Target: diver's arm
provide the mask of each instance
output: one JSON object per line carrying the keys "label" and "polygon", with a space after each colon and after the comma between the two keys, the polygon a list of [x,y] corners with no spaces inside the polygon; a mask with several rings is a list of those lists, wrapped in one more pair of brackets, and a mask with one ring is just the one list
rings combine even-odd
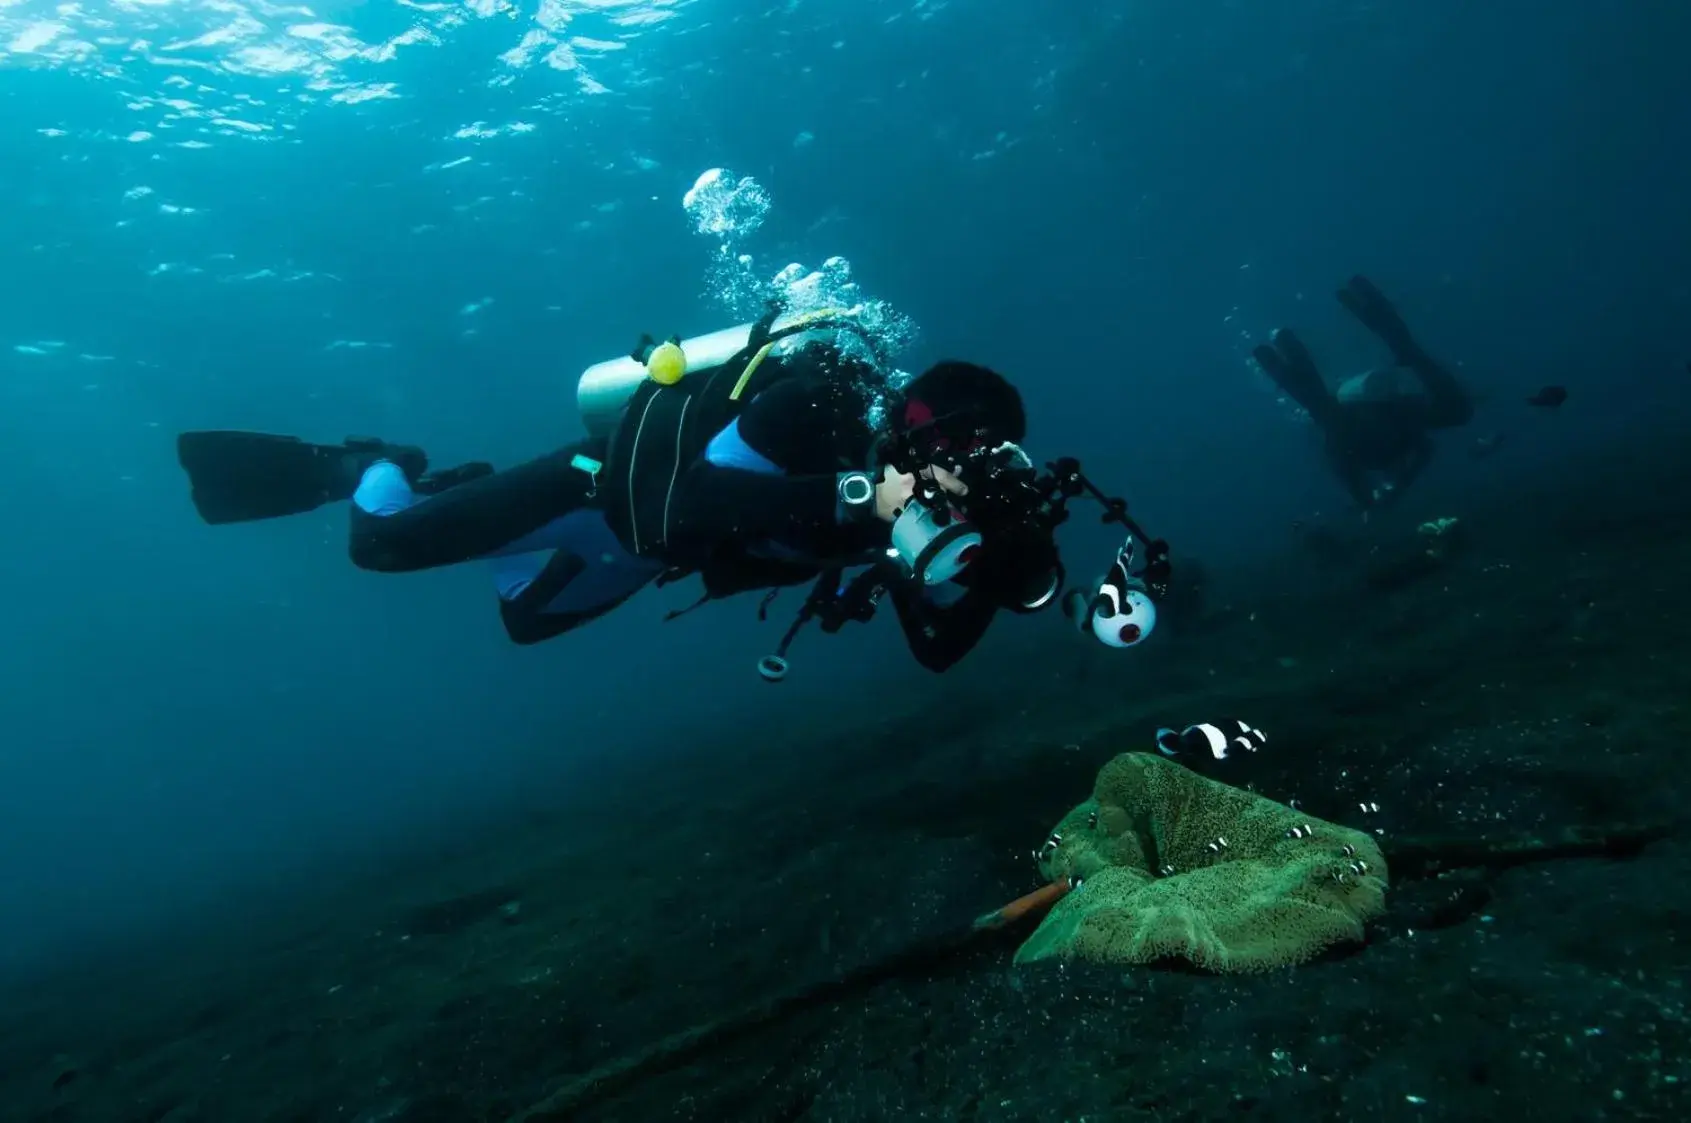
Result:
{"label": "diver's arm", "polygon": [[956,602],[943,607],[905,586],[894,585],[889,593],[911,652],[921,666],[935,673],[942,673],[957,663],[977,645],[992,621],[997,610],[991,599],[978,590],[968,590]]}
{"label": "diver's arm", "polygon": [[773,539],[791,543],[808,539],[826,527],[836,525],[837,485],[836,476],[787,476],[716,465],[702,459],[688,468],[678,483],[673,498],[670,544],[684,552],[693,545],[708,547],[727,539],[750,541]]}
{"label": "diver's arm", "polygon": [[1472,399],[1446,367],[1424,351],[1419,351],[1405,360],[1405,365],[1419,378],[1426,390],[1428,409],[1428,425],[1432,428],[1452,428],[1467,424],[1473,418],[1474,406]]}
{"label": "diver's arm", "polygon": [[1398,499],[1418,477],[1431,461],[1434,449],[1431,439],[1423,434],[1391,476],[1389,489],[1384,489],[1378,500],[1378,506],[1386,506]]}
{"label": "diver's arm", "polygon": [[939,604],[931,592],[912,592],[908,586],[894,585],[890,594],[910,648],[920,664],[936,673],[946,671],[977,645],[1000,608],[1023,614],[1038,611],[1056,602],[1065,576],[1054,539],[1046,532],[989,542],[979,557],[952,581],[963,593],[949,604]]}
{"label": "diver's arm", "polygon": [[1374,507],[1376,499],[1367,473],[1347,457],[1335,453],[1330,455],[1332,465],[1341,482],[1358,508],[1364,512]]}
{"label": "diver's arm", "polygon": [[708,451],[684,471],[673,495],[670,544],[680,552],[710,548],[727,538],[743,541],[775,540],[794,545],[810,542],[858,516],[841,509],[838,474],[785,474],[784,466],[814,458],[814,445],[833,442],[833,414],[809,378],[795,378],[776,384],[758,395],[738,418],[735,432],[745,452],[763,462],[764,470],[740,467]]}

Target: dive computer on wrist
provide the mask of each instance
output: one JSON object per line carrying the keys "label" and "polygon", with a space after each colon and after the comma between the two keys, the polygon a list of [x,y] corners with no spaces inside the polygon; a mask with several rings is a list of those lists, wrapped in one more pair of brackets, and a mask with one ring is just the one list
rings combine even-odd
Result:
{"label": "dive computer on wrist", "polygon": [[840,473],[837,482],[836,493],[842,520],[862,520],[872,515],[874,510],[875,486],[871,477],[863,471]]}

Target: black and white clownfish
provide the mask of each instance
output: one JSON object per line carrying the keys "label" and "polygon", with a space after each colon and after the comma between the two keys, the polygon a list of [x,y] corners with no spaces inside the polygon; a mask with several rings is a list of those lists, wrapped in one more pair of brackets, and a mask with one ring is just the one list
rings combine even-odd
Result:
{"label": "black and white clownfish", "polygon": [[1130,536],[1117,555],[1109,570],[1091,596],[1079,589],[1069,590],[1062,603],[1064,613],[1078,629],[1109,647],[1124,648],[1138,644],[1150,635],[1156,624],[1157,610],[1144,582],[1133,574],[1134,539]]}
{"label": "black and white clownfish", "polygon": [[1234,751],[1257,752],[1266,742],[1266,734],[1236,719],[1228,719],[1217,723],[1202,723],[1189,726],[1182,730],[1159,728],[1156,734],[1156,745],[1163,755],[1172,757],[1191,752],[1207,752],[1218,760],[1227,758]]}

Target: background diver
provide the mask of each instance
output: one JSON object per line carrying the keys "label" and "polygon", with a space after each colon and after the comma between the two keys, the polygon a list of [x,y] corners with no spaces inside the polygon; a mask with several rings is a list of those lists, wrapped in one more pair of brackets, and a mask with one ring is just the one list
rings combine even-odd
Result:
{"label": "background diver", "polygon": [[1275,330],[1270,343],[1257,346],[1252,353],[1260,368],[1313,419],[1322,432],[1329,461],[1357,505],[1365,511],[1391,504],[1415,480],[1433,456],[1432,430],[1464,426],[1472,417],[1473,403],[1451,374],[1420,345],[1384,294],[1365,277],[1355,275],[1337,294],[1338,301],[1387,345],[1394,365],[1363,372],[1329,390],[1306,346],[1288,329]]}
{"label": "background diver", "polygon": [[[818,618],[826,632],[871,616],[881,595],[889,593],[910,649],[923,667],[943,672],[975,646],[998,611],[1034,612],[1060,600],[1074,625],[1111,647],[1129,647],[1149,635],[1156,618],[1151,593],[1165,589],[1166,547],[1147,538],[1125,515],[1125,505],[1095,490],[1069,459],[1060,473],[1037,474],[1019,447],[1027,425],[1021,396],[1010,382],[984,366],[942,361],[894,391],[851,312],[814,313],[780,322],[776,305],[761,320],[684,342],[643,340],[633,354],[588,368],[577,391],[587,438],[502,472],[478,461],[431,474],[424,450],[365,437],[321,446],[292,437],[236,431],[188,431],[177,442],[200,517],[213,524],[280,517],[351,499],[349,554],[362,569],[402,573],[487,558],[495,567],[501,617],[511,640],[525,645],[562,634],[613,609],[648,584],[698,574],[707,600],[746,591],[816,582],[778,654],[761,660],[758,671],[773,682],[785,676],[785,649],[802,623]],[[1052,531],[1065,517],[1063,502],[1084,492],[1106,503],[1106,519],[1126,526],[1129,537],[1106,576],[1093,590],[1061,596],[1064,574]],[[1136,569],[1135,534],[1149,551]],[[869,567],[848,583],[846,570]]]}

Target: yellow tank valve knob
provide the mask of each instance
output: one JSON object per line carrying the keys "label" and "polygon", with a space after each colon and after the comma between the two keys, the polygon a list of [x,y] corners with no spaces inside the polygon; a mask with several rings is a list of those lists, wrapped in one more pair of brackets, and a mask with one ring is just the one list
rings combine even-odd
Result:
{"label": "yellow tank valve knob", "polygon": [[681,346],[673,342],[664,342],[654,347],[646,361],[646,371],[651,379],[661,385],[667,386],[674,385],[687,373],[687,362],[685,354]]}

